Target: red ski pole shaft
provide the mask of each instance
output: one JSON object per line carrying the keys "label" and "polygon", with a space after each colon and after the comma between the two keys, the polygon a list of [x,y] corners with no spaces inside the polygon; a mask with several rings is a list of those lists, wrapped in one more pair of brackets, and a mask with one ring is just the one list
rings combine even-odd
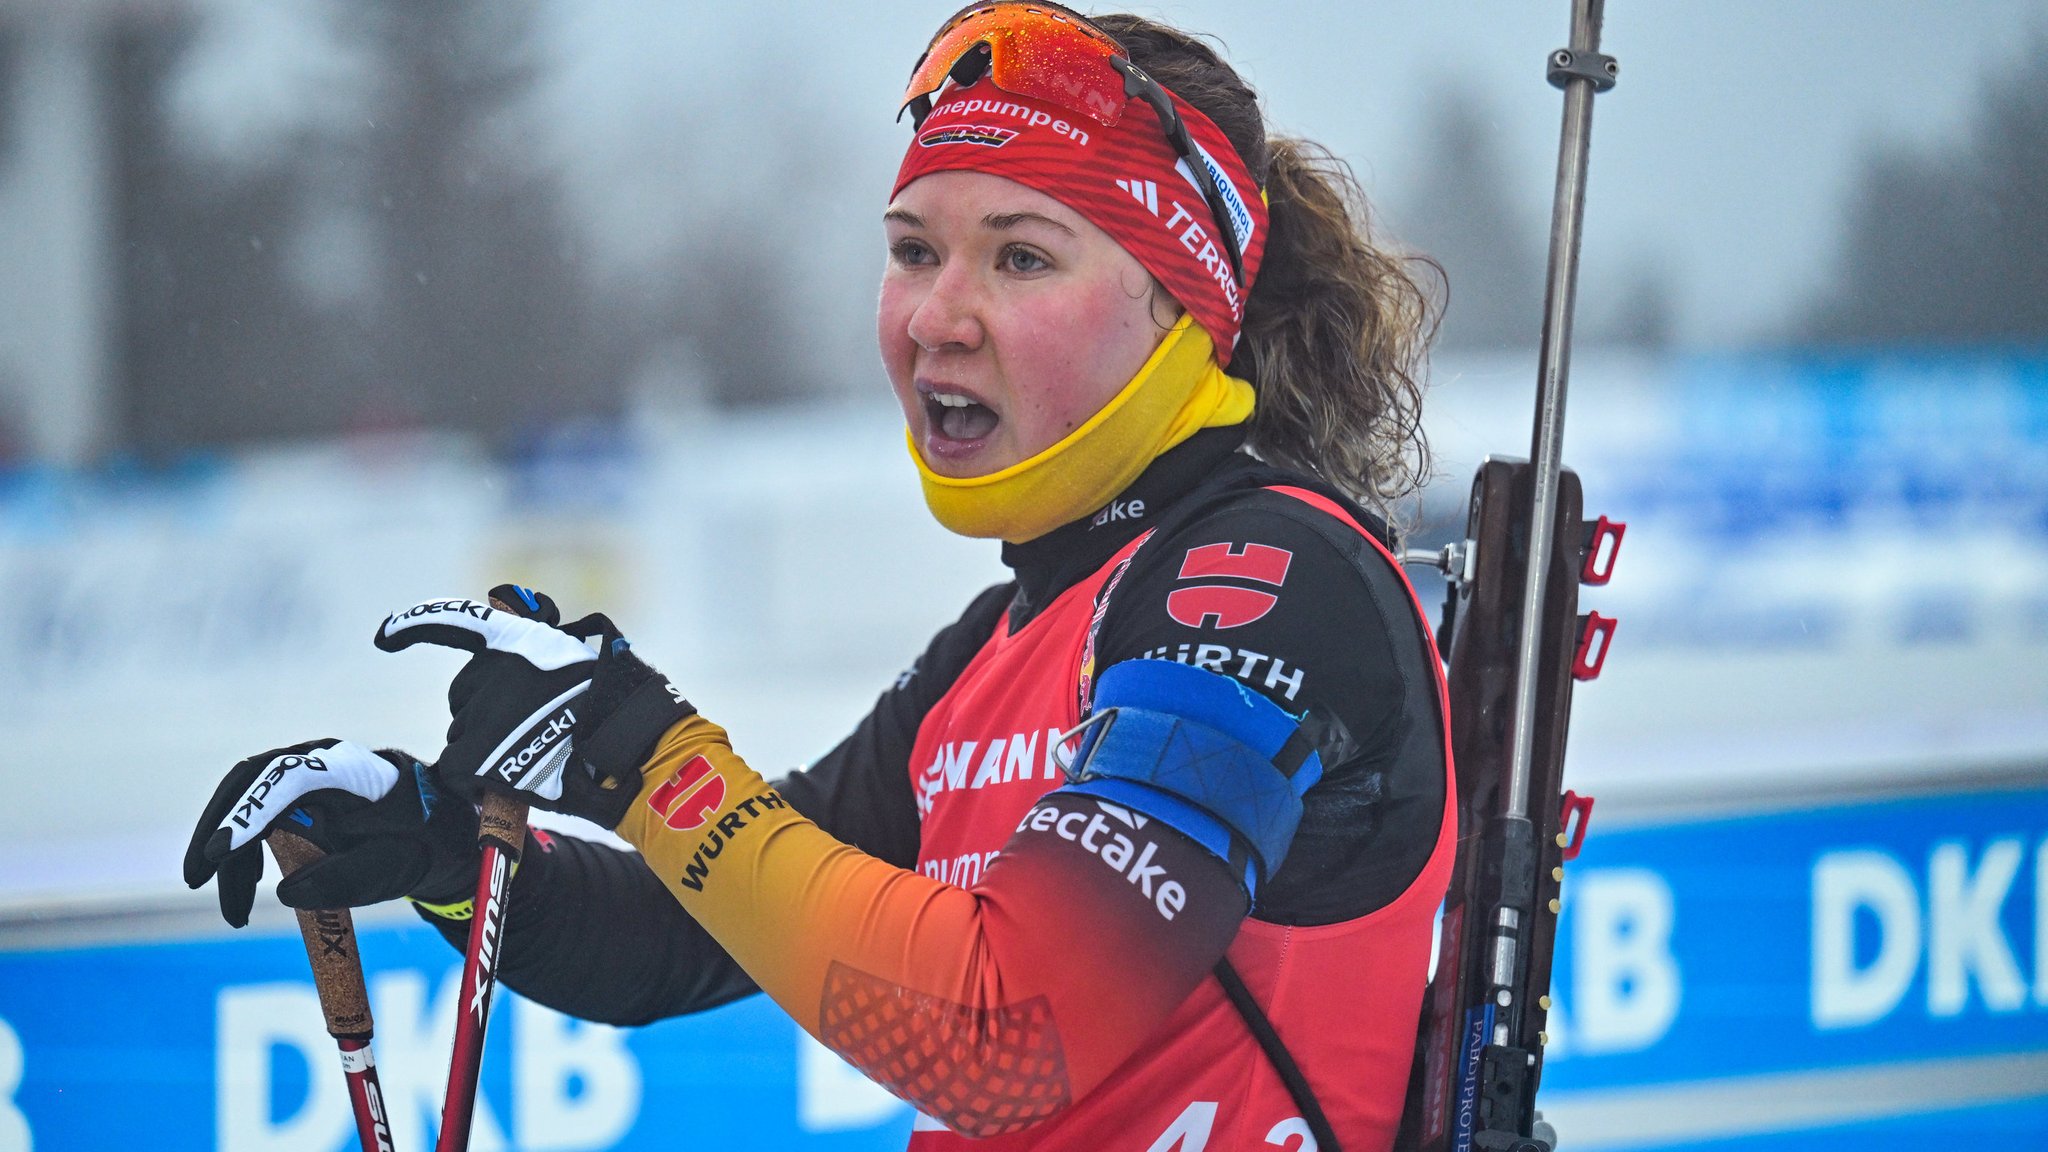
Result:
{"label": "red ski pole shaft", "polygon": [[[373,1024],[352,918],[346,909],[300,910],[296,914],[313,973],[326,1027],[338,1045],[362,1152],[391,1152],[394,1148],[371,1047]],[[319,847],[281,827],[270,832],[266,841],[282,872],[287,876],[322,857]]]}
{"label": "red ski pole shaft", "polygon": [[[458,1014],[436,1152],[467,1152],[498,955],[502,942],[511,875],[523,846],[528,808],[518,800],[495,793],[485,793],[479,812],[479,842],[482,854],[469,937],[465,949]],[[509,606],[493,598],[492,606],[511,613]]]}

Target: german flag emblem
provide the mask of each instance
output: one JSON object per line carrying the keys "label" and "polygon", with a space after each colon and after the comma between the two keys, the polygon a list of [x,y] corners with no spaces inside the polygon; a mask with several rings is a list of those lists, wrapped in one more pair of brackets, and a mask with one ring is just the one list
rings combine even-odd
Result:
{"label": "german flag emblem", "polygon": [[919,135],[918,142],[924,148],[947,144],[973,144],[996,148],[1002,147],[1018,134],[1015,130],[996,126],[984,125],[957,125],[934,130]]}

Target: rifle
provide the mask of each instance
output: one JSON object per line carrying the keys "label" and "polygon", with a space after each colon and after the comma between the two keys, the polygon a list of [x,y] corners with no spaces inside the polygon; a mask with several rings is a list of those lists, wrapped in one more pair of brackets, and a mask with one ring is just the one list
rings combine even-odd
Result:
{"label": "rifle", "polygon": [[1473,480],[1465,538],[1436,553],[1411,553],[1403,559],[1439,567],[1449,584],[1437,644],[1446,657],[1460,832],[1455,867],[1442,912],[1437,966],[1419,1020],[1417,1050],[1398,1147],[1419,1152],[1551,1152],[1557,1138],[1536,1112],[1563,863],[1576,855],[1593,802],[1560,789],[1573,684],[1597,676],[1612,641],[1614,619],[1578,612],[1578,585],[1607,583],[1625,527],[1606,518],[1586,524],[1579,477],[1561,464],[1561,445],[1593,96],[1614,86],[1619,67],[1598,49],[1604,0],[1573,0],[1570,46],[1549,55],[1547,77],[1565,96],[1540,354],[1541,364],[1530,459],[1489,456]]}

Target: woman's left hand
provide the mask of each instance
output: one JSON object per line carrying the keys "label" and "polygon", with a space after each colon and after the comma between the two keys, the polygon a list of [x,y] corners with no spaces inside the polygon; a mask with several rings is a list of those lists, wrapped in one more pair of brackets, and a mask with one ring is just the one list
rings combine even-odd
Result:
{"label": "woman's left hand", "polygon": [[640,788],[640,769],[667,728],[696,711],[666,679],[638,658],[607,616],[595,613],[563,626],[551,598],[509,583],[492,589],[488,603],[460,597],[426,601],[387,617],[376,633],[375,644],[387,652],[427,643],[469,651],[472,657],[450,684],[448,744],[435,768],[447,786],[474,800],[485,790],[509,791],[533,806],[587,818],[606,828],[615,828]]}
{"label": "woman's left hand", "polygon": [[302,909],[357,907],[408,896],[435,904],[454,903],[473,890],[476,872],[477,818],[468,803],[441,803],[429,770],[405,752],[329,738],[273,749],[242,760],[227,772],[198,820],[184,857],[183,872],[189,888],[215,882],[223,918],[234,928],[246,926],[264,867],[260,841],[280,827],[309,841],[325,855],[282,878],[276,893],[283,904]]}

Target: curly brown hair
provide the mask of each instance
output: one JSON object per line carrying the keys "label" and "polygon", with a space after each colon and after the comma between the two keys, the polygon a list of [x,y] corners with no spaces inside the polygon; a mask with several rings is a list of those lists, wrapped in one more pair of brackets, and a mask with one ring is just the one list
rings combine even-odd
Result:
{"label": "curly brown hair", "polygon": [[1134,14],[1089,17],[1089,21],[1124,44],[1134,62],[1218,125],[1268,195],[1269,233],[1261,267],[1249,298],[1232,371],[1254,384],[1259,396],[1248,444],[1263,459],[1319,476],[1391,518],[1396,503],[1426,483],[1432,466],[1421,420],[1424,366],[1440,313],[1411,269],[1419,266],[1441,283],[1442,271],[1431,259],[1390,248],[1376,240],[1372,210],[1355,175],[1344,161],[1310,140],[1269,133],[1255,92],[1204,40]]}

